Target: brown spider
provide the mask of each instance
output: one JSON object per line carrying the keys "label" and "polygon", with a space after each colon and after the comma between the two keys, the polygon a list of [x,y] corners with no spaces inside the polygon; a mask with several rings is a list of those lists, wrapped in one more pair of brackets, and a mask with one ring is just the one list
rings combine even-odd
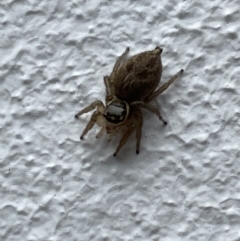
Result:
{"label": "brown spider", "polygon": [[115,157],[120,149],[124,146],[132,132],[136,129],[136,152],[138,155],[139,151],[142,127],[143,122],[141,108],[144,108],[156,114],[161,121],[165,124],[168,124],[162,117],[158,109],[149,103],[152,99],[156,97],[166,90],[177,78],[183,72],[183,68],[166,83],[156,90],[161,78],[162,72],[162,67],[161,56],[162,50],[159,46],[153,50],[140,53],[126,60],[126,56],[129,52],[129,48],[126,48],[125,52],[117,59],[110,76],[105,76],[104,81],[106,88],[105,106],[101,100],[95,101],[75,115],[76,118],[83,114],[95,109],[95,110],[90,119],[80,138],[82,139],[93,126],[96,123],[102,128],[96,136],[97,139],[106,131],[110,136],[110,138],[121,132],[122,136],[119,144],[114,154]]}

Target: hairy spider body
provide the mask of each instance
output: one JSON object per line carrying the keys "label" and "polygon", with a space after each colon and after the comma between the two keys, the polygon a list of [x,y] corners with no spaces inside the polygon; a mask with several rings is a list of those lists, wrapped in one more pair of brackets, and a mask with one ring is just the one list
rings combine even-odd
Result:
{"label": "hairy spider body", "polygon": [[162,72],[162,66],[161,57],[162,49],[157,47],[154,51],[147,51],[136,55],[130,58],[119,67],[118,71],[112,74],[110,78],[113,84],[114,90],[115,95],[121,100],[131,103],[135,101],[139,101],[148,102],[148,99],[157,87],[160,81]]}
{"label": "hairy spider body", "polygon": [[94,102],[75,115],[76,118],[83,114],[95,109],[95,110],[81,136],[82,140],[84,136],[96,123],[102,128],[96,137],[98,138],[106,132],[111,137],[122,132],[122,136],[119,144],[114,154],[115,157],[120,149],[124,146],[132,132],[136,129],[136,137],[137,141],[136,146],[136,153],[139,153],[141,135],[142,125],[143,124],[141,108],[145,108],[156,114],[161,121],[165,124],[168,124],[162,117],[159,110],[148,102],[166,90],[183,71],[182,69],[166,83],[158,89],[156,89],[160,81],[162,73],[162,67],[161,56],[162,50],[159,46],[153,50],[140,53],[126,60],[126,56],[129,52],[129,48],[126,48],[125,52],[119,57],[114,66],[111,75],[103,77],[106,88],[105,106],[100,100]]}

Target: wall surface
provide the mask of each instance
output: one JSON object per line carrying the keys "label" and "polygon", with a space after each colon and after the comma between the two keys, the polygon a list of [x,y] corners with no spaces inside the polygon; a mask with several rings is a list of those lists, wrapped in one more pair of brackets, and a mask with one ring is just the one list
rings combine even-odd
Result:
{"label": "wall surface", "polygon": [[[100,241],[136,241],[140,240],[147,241],[240,241],[240,236],[240,95],[240,29],[239,0],[213,1],[129,1],[71,0],[65,1],[5,0],[0,3],[0,181],[0,240],[9,241]],[[99,129],[96,125],[81,142],[79,138],[92,113],[84,114],[76,121],[73,115],[93,101],[106,99],[103,76],[110,74],[117,57],[122,54],[126,46],[130,47],[130,56],[139,52],[154,49],[157,45],[162,47],[163,74],[161,83],[166,82],[182,68],[186,71],[166,92],[153,101],[168,122],[167,127],[163,125],[153,113],[143,110],[144,118],[140,154],[135,153],[136,138],[134,133],[115,159],[113,155],[119,141],[119,136],[109,143],[106,133],[99,141],[94,137]]]}

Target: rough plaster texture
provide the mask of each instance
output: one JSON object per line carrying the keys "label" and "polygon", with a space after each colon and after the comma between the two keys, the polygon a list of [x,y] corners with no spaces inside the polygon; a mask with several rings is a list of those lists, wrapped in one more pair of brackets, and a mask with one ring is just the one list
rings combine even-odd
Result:
{"label": "rough plaster texture", "polygon": [[[240,153],[239,149],[240,131],[240,40],[239,35],[240,29],[239,0],[211,1],[127,1],[71,0],[65,1],[5,0],[0,2],[0,165],[0,240],[9,241],[89,241],[121,241],[143,240],[154,241],[168,241],[173,240],[188,241],[240,241]],[[169,123],[166,127],[151,113],[144,111],[143,135],[140,155],[135,155],[135,136],[131,137],[116,159],[112,155],[118,143],[118,139],[108,143],[106,136],[99,140],[94,139],[98,129],[96,126],[81,143],[79,137],[91,114],[81,116],[79,122],[73,118],[75,113],[96,99],[104,99],[105,91],[102,76],[109,74],[117,57],[129,46],[132,54],[155,48],[157,44],[164,49],[162,57],[164,69],[162,84],[183,67],[186,73],[152,104],[161,107],[162,114]]]}

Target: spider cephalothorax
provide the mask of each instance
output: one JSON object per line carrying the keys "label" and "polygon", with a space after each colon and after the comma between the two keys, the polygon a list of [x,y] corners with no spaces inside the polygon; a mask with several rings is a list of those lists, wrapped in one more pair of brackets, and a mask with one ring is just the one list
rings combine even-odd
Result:
{"label": "spider cephalothorax", "polygon": [[110,101],[106,107],[103,115],[109,123],[115,124],[119,124],[124,122],[128,116],[129,112],[129,106],[127,102],[117,99],[113,99],[115,100]]}
{"label": "spider cephalothorax", "polygon": [[114,154],[114,157],[124,145],[133,131],[136,130],[136,136],[137,140],[136,147],[136,153],[139,153],[142,125],[142,115],[141,108],[145,108],[156,114],[163,123],[168,124],[162,117],[158,109],[149,103],[152,99],[156,97],[166,90],[183,71],[182,69],[166,83],[157,89],[162,73],[162,67],[161,56],[162,50],[159,46],[153,50],[140,53],[126,60],[126,56],[129,51],[128,47],[115,63],[111,76],[105,76],[104,81],[106,88],[105,106],[100,100],[94,102],[75,115],[76,118],[83,114],[95,109],[95,110],[81,136],[82,140],[84,136],[96,123],[102,128],[96,137],[98,138],[105,132],[111,136],[114,136],[118,133],[123,133],[119,144]]}

